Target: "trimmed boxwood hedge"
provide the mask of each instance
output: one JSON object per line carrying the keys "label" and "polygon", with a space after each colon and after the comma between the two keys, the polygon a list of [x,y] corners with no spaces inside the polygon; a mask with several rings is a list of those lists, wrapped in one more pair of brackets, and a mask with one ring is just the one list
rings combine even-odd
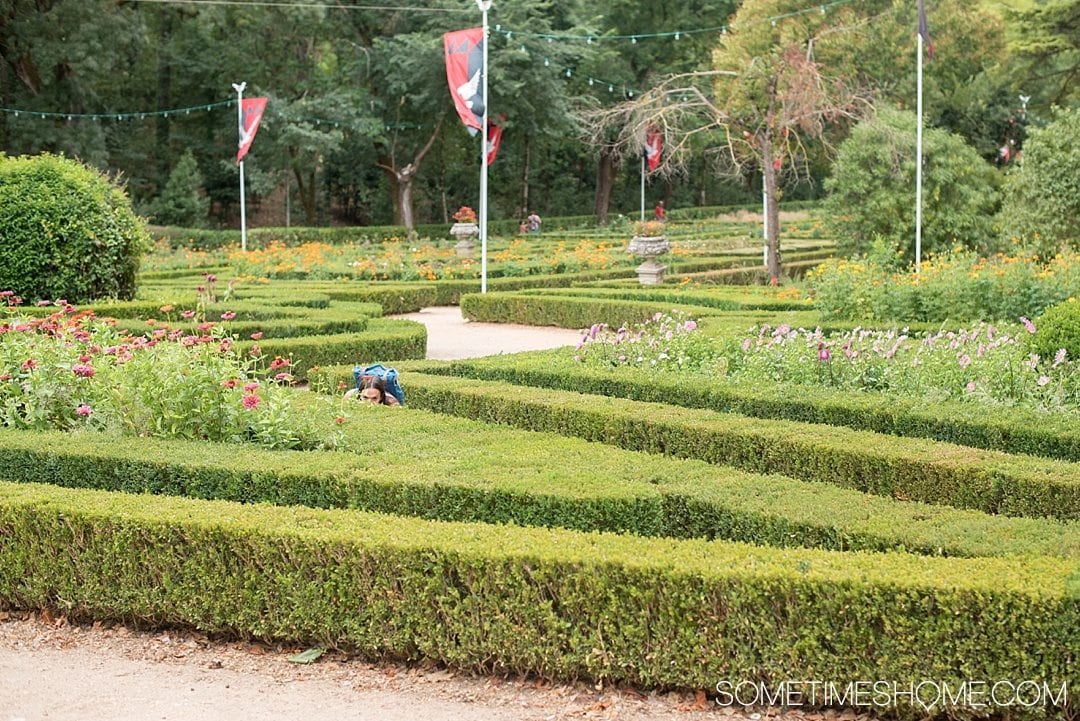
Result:
{"label": "trimmed boxwood hedge", "polygon": [[658,375],[645,370],[621,369],[617,372],[585,367],[575,362],[563,351],[544,351],[445,363],[429,362],[409,367],[427,373],[503,381],[514,384],[573,391],[740,414],[760,418],[782,419],[839,426],[901,436],[928,438],[977,448],[1042,456],[1080,462],[1080,426],[1070,417],[1018,410],[992,410],[974,403],[946,402],[934,403],[892,395],[865,393],[804,386],[763,387],[735,384],[724,379],[695,376]]}
{"label": "trimmed boxwood hedge", "polygon": [[833,484],[879,495],[1009,515],[1080,520],[1080,464],[955,446],[927,440],[884,436],[870,432],[787,421],[769,420],[568,392],[529,388],[492,381],[474,381],[412,373],[406,375],[411,405],[490,423],[502,423],[529,430],[553,432],[625,448],[731,465],[750,471],[782,474],[802,480]]}
{"label": "trimmed boxwood hedge", "polygon": [[[351,452],[328,453],[272,451],[244,445],[227,445],[165,439],[125,438],[121,444],[111,436],[0,430],[0,476],[19,482],[42,482],[113,491],[191,496],[197,498],[370,510],[436,519],[566,527],[581,530],[604,530],[652,536],[720,538],[777,546],[801,546],[843,550],[905,550],[931,555],[980,556],[1021,555],[1080,556],[1080,525],[1045,520],[1007,518],[878,497],[832,486],[711,467],[703,463],[644,456],[574,440],[485,427],[472,421],[440,419],[419,411],[396,411],[389,418],[381,408],[363,409],[344,429]],[[471,443],[469,455],[458,450]]]}
{"label": "trimmed boxwood hedge", "polygon": [[151,626],[180,624],[211,633],[341,648],[371,658],[431,660],[465,670],[539,675],[544,678],[629,683],[639,687],[711,689],[720,681],[820,678],[838,684],[882,678],[905,686],[932,679],[957,685],[968,679],[1036,680],[1058,688],[1080,682],[1075,657],[1080,644],[1080,600],[1074,561],[1057,559],[934,559],[903,554],[872,554],[770,549],[717,542],[662,540],[476,524],[449,524],[354,512],[256,506],[0,483],[0,604],[26,608],[53,606],[73,618],[132,620]]}

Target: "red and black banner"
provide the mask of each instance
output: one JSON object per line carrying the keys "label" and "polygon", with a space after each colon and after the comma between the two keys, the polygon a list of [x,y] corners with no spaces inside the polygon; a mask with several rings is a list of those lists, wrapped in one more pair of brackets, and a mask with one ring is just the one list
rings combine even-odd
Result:
{"label": "red and black banner", "polygon": [[479,27],[443,34],[448,85],[459,116],[470,132],[479,131],[482,127],[485,99],[483,95],[483,29]]}
{"label": "red and black banner", "polygon": [[644,149],[644,156],[649,171],[655,171],[659,165],[662,157],[662,151],[663,139],[662,132],[658,129],[650,128],[646,133],[646,139]]}
{"label": "red and black banner", "polygon": [[242,127],[240,131],[239,148],[236,160],[238,164],[247,153],[258,130],[267,101],[266,97],[259,98],[242,99]]}
{"label": "red and black banner", "polygon": [[489,122],[488,127],[486,151],[486,161],[489,166],[493,164],[500,145],[503,132],[503,127],[493,122]]}

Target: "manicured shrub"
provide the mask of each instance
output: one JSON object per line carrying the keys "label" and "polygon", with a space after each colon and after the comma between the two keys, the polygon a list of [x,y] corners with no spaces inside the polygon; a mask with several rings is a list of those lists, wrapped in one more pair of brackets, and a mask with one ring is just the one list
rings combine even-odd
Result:
{"label": "manicured shrub", "polygon": [[1036,321],[1036,331],[1032,343],[1032,350],[1045,360],[1053,364],[1055,368],[1065,362],[1080,359],[1080,303],[1074,297],[1050,308]]}
{"label": "manicured shrub", "polygon": [[[339,648],[369,657],[435,661],[459,669],[663,688],[715,689],[719,681],[802,679],[810,672],[839,686],[883,679],[903,690],[931,680],[957,689],[970,680],[1029,680],[1052,687],[1055,699],[1027,713],[1065,718],[1061,685],[1076,687],[1075,649],[1080,647],[1080,608],[1075,595],[1075,562],[1068,558],[933,559],[902,553],[875,554],[761,548],[723,542],[679,541],[484,524],[451,524],[345,511],[256,506],[0,483],[0,605],[24,608],[55,606],[72,619],[138,620],[151,626],[180,624],[209,633]],[[983,707],[948,708],[953,719],[1021,710]],[[897,694],[903,717],[926,718],[927,710]]]}
{"label": "manicured shrub", "polygon": [[1058,109],[1054,122],[1045,127],[1032,130],[1023,148],[1023,160],[1009,176],[1005,188],[1005,201],[1002,211],[1002,222],[1006,236],[1032,248],[1045,258],[1051,258],[1065,247],[1080,251],[1080,109]]}
{"label": "manicured shrub", "polygon": [[27,300],[63,298],[71,302],[84,302],[97,298],[132,298],[136,290],[135,277],[141,254],[150,249],[150,240],[141,219],[135,215],[123,189],[98,172],[73,160],[46,154],[41,156],[12,158],[0,156],[0,290],[10,289]]}
{"label": "manicured shrub", "polygon": [[[831,230],[835,233],[840,251],[849,254],[867,252],[875,238],[883,238],[906,262],[914,259],[915,219],[913,205],[916,153],[916,119],[913,113],[881,109],[876,116],[857,125],[848,139],[841,144],[830,178],[825,182],[828,193],[824,205]],[[924,133],[923,214],[922,254],[959,247],[986,251],[997,239],[992,220],[998,206],[998,180],[994,169],[958,136],[937,128],[927,128]]]}

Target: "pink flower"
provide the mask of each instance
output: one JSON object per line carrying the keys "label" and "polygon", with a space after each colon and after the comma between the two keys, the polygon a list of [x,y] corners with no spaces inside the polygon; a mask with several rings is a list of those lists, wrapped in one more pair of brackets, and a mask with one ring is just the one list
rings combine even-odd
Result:
{"label": "pink flower", "polygon": [[236,313],[229,311],[221,314],[221,321],[227,321],[231,320],[236,317]]}
{"label": "pink flower", "polygon": [[210,322],[205,322],[197,325],[197,330],[204,333],[210,330],[214,327],[214,323]]}
{"label": "pink flower", "polygon": [[35,369],[37,367],[37,363],[31,358],[26,360],[22,365],[22,370],[27,371]]}
{"label": "pink flower", "polygon": [[972,360],[968,354],[964,354],[960,356],[958,361],[961,368],[966,368],[971,364]]}
{"label": "pink flower", "polygon": [[243,390],[248,393],[255,392],[253,391],[260,387],[258,382],[249,382],[243,386]]}
{"label": "pink flower", "polygon": [[254,394],[243,395],[242,404],[245,410],[250,410],[254,409],[260,404],[260,398]]}
{"label": "pink flower", "polygon": [[752,345],[752,340],[749,338],[745,338],[742,344],[742,350],[745,352],[749,352]]}
{"label": "pink flower", "polygon": [[823,343],[819,343],[818,348],[818,360],[822,362],[827,362],[831,360],[831,355],[828,347]]}
{"label": "pink flower", "polygon": [[174,308],[174,306],[170,305],[164,305],[159,308],[159,312],[163,313],[167,313],[171,312]]}
{"label": "pink flower", "polygon": [[82,404],[77,407],[75,411],[77,415],[82,417],[86,417],[90,416],[93,411],[89,405],[85,404]]}
{"label": "pink flower", "polygon": [[966,388],[967,392],[974,392],[976,388],[976,385],[974,381],[972,381],[967,383]]}
{"label": "pink flower", "polygon": [[1052,367],[1055,368],[1062,364],[1066,359],[1067,349],[1061,348],[1056,352]]}
{"label": "pink flower", "polygon": [[190,319],[195,316],[195,312],[188,310],[181,312],[181,317],[185,319]]}
{"label": "pink flower", "polygon": [[288,382],[292,380],[292,376],[288,373],[283,372],[275,375],[274,378],[276,381],[283,382]]}
{"label": "pink flower", "polygon": [[231,348],[233,342],[231,338],[227,337],[222,339],[219,345],[219,352],[224,353],[228,352]]}
{"label": "pink flower", "polygon": [[43,307],[48,306],[52,304],[52,302],[48,300],[40,300],[35,304],[39,307]]}
{"label": "pink flower", "polygon": [[249,351],[249,355],[256,358],[261,356],[261,350],[258,345],[253,345]]}
{"label": "pink flower", "polygon": [[211,274],[206,274],[205,278],[208,283],[216,283],[217,279],[215,275]]}
{"label": "pink flower", "polygon": [[276,370],[290,366],[290,361],[278,356],[270,363],[270,370]]}
{"label": "pink flower", "polygon": [[250,339],[257,341],[262,339],[264,334],[262,333],[264,332],[255,332],[250,335]]}
{"label": "pink flower", "polygon": [[684,330],[691,331],[696,329],[698,324],[693,320],[687,320],[684,324]]}
{"label": "pink flower", "polygon": [[238,379],[228,379],[222,383],[223,388],[231,389],[236,387],[238,383]]}
{"label": "pink flower", "polygon": [[76,364],[72,366],[72,370],[77,377],[88,378],[93,377],[95,371],[92,366],[85,364]]}
{"label": "pink flower", "polygon": [[0,381],[6,381],[12,378],[12,375],[9,373],[5,373],[1,375],[0,376]]}
{"label": "pink flower", "polygon": [[342,416],[338,416],[334,419],[336,423],[340,424],[345,422],[345,418]]}
{"label": "pink flower", "polygon": [[1034,324],[1028,318],[1021,316],[1019,319],[1029,333],[1034,334],[1036,333],[1036,328]]}
{"label": "pink flower", "polygon": [[1042,375],[1037,379],[1037,386],[1042,387],[1050,383],[1050,379],[1048,376]]}

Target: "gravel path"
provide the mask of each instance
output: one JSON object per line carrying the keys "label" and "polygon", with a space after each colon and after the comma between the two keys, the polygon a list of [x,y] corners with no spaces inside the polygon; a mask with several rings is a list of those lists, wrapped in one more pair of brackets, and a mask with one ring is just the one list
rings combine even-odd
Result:
{"label": "gravel path", "polygon": [[429,307],[415,313],[391,316],[400,319],[414,320],[424,324],[428,330],[427,359],[448,360],[479,357],[495,354],[547,349],[576,344],[581,338],[580,331],[549,327],[538,327],[510,324],[474,322],[463,319],[457,306]]}

